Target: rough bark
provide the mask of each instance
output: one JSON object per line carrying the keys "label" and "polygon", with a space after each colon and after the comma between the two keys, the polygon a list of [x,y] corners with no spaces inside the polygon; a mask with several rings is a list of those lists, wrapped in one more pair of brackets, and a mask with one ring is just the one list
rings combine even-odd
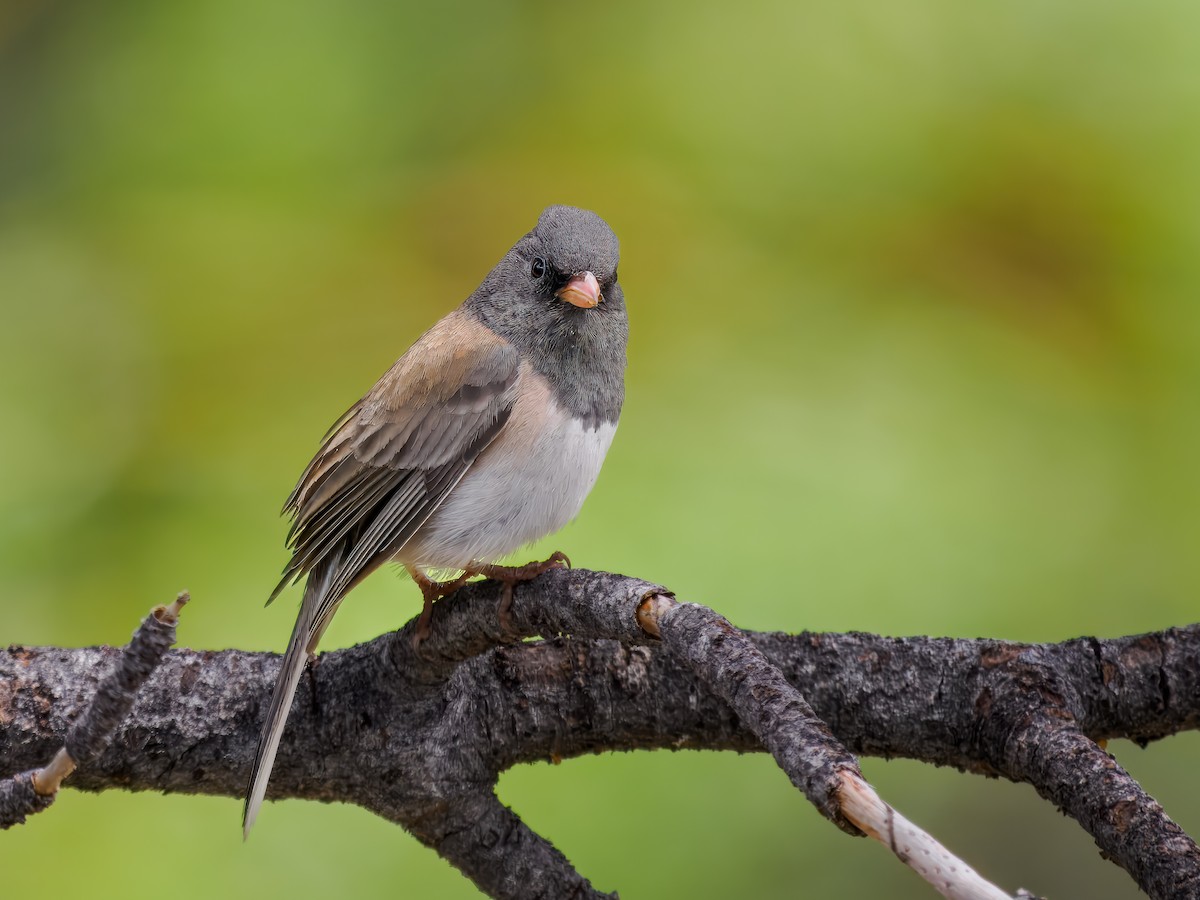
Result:
{"label": "rough bark", "polygon": [[[602,897],[557,850],[497,801],[493,789],[499,773],[520,762],[641,748],[767,749],[821,811],[845,829],[836,794],[836,774],[856,766],[849,753],[905,757],[1028,783],[1074,819],[1153,898],[1200,898],[1200,855],[1195,844],[1096,742],[1120,736],[1147,743],[1200,724],[1200,625],[1107,641],[1086,638],[1048,645],[930,638],[888,638],[864,634],[743,634],[700,606],[666,603],[649,634],[637,615],[649,598],[670,598],[660,586],[616,575],[575,570],[551,572],[516,590],[511,620],[518,634],[502,633],[495,615],[499,587],[487,582],[469,586],[435,609],[432,638],[414,650],[410,626],[359,646],[323,655],[302,681],[267,796],[353,801],[403,826],[495,897]],[[240,796],[245,789],[262,711],[279,662],[275,654],[179,650],[167,653],[104,750],[72,774],[67,785],[86,790],[118,788]],[[110,648],[9,648],[0,654],[0,782],[20,792],[23,774],[48,762],[120,653]],[[521,635],[548,635],[542,642],[521,643]]]}

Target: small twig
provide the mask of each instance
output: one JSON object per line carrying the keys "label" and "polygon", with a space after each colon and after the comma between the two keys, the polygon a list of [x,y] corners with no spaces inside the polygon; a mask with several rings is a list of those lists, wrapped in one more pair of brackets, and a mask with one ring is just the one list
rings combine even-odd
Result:
{"label": "small twig", "polygon": [[172,603],[168,605],[160,605],[153,608],[151,614],[159,621],[172,626],[176,625],[182,609],[190,600],[190,593],[186,590],[180,592]]}
{"label": "small twig", "polygon": [[50,763],[44,768],[33,773],[32,778],[34,788],[39,795],[50,797],[54,796],[63,782],[76,768],[76,762],[64,747],[59,749]]}
{"label": "small twig", "polygon": [[0,829],[23,823],[26,817],[49,807],[63,782],[81,762],[92,760],[100,754],[112,733],[128,715],[138,691],[161,661],[167,650],[175,641],[175,627],[181,609],[191,598],[185,590],[171,604],[155,606],[144,619],[122,654],[115,669],[99,685],[93,701],[70,730],[65,742],[48,765],[36,771],[21,773],[0,783]]}
{"label": "small twig", "polygon": [[[1011,896],[978,875],[974,870],[926,832],[907,819],[882,800],[870,784],[852,773],[842,773],[841,811],[868,836],[880,842],[944,896],[953,900],[1011,900]],[[1027,892],[1020,892],[1017,897],[1032,898]]]}

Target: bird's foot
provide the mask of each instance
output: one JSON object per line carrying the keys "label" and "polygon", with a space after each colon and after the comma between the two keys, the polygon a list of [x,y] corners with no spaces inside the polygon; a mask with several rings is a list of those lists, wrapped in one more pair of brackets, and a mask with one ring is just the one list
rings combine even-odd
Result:
{"label": "bird's foot", "polygon": [[469,569],[456,579],[440,582],[430,579],[414,566],[405,567],[422,592],[424,603],[412,640],[415,649],[431,635],[431,617],[434,602],[453,593],[475,574]]}
{"label": "bird's foot", "polygon": [[571,564],[569,558],[560,551],[555,551],[548,559],[540,561],[533,561],[521,566],[484,565],[469,570],[472,575],[477,574],[502,583],[503,589],[497,613],[501,628],[506,632],[513,632],[510,615],[514,585],[520,582],[528,581],[554,568],[569,568]]}

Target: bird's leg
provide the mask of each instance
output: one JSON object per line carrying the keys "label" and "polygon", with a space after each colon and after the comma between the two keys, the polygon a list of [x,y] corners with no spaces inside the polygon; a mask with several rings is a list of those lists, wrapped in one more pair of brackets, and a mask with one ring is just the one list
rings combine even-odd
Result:
{"label": "bird's leg", "polygon": [[531,580],[551,569],[563,567],[569,568],[571,564],[569,558],[560,551],[556,551],[544,561],[533,561],[521,566],[504,566],[487,564],[474,567],[468,572],[499,581],[504,585],[497,613],[502,629],[507,632],[511,632],[510,610],[512,602],[514,584]]}
{"label": "bird's leg", "polygon": [[414,647],[418,647],[431,633],[431,617],[434,602],[454,592],[474,575],[470,569],[455,579],[443,582],[432,581],[413,565],[406,565],[405,568],[422,592],[424,603],[413,637]]}

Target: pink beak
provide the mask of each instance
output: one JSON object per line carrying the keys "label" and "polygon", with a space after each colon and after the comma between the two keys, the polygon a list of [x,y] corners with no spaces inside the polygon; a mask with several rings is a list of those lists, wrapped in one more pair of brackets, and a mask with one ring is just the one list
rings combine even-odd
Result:
{"label": "pink beak", "polygon": [[577,307],[587,309],[596,307],[603,299],[598,281],[592,272],[586,271],[572,277],[568,283],[556,292],[557,297]]}

